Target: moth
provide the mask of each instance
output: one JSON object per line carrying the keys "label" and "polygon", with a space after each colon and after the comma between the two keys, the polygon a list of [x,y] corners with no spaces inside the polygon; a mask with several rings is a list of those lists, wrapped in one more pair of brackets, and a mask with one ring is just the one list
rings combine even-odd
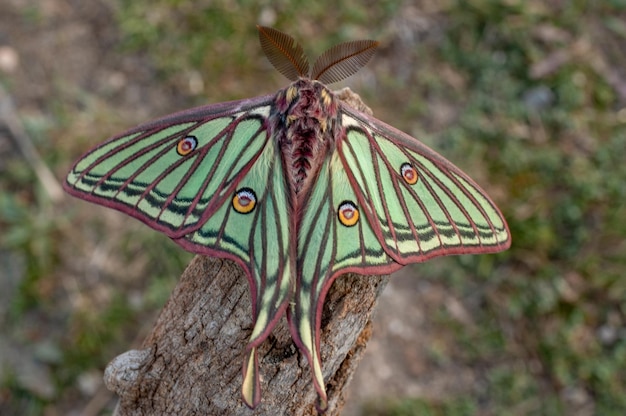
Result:
{"label": "moth", "polygon": [[320,358],[320,319],[325,296],[335,278],[345,273],[388,274],[409,263],[422,262],[442,255],[492,253],[507,249],[511,242],[508,226],[496,205],[476,183],[450,162],[414,138],[340,101],[325,84],[335,83],[357,72],[373,55],[378,42],[368,40],[348,42],[332,47],[318,58],[309,73],[309,63],[300,45],[291,37],[275,29],[258,26],[261,46],[272,65],[292,82],[275,94],[188,109],[138,126],[107,141],[86,153],[72,167],[64,184],[66,191],[79,198],[119,210],[162,232],[190,252],[235,260],[247,273],[251,293],[253,326],[243,365],[242,397],[251,408],[261,401],[257,348],[268,336],[281,316],[286,312],[292,338],[309,362],[321,412],[328,407]]}

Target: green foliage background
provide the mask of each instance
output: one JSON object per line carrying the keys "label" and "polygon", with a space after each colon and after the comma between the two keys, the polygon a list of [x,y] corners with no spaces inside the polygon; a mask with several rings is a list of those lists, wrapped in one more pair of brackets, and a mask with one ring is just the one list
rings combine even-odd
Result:
{"label": "green foliage background", "polygon": [[[481,370],[485,378],[471,393],[433,400],[410,396],[361,404],[364,415],[569,414],[621,415],[626,413],[626,280],[626,0],[589,1],[492,0],[446,1],[349,1],[113,0],[94,2],[104,12],[86,12],[77,5],[53,15],[35,3],[10,10],[15,25],[42,32],[61,26],[66,15],[99,32],[91,45],[101,57],[94,67],[108,72],[75,78],[51,64],[45,75],[27,71],[17,76],[0,72],[0,81],[16,100],[21,120],[45,161],[61,181],[72,160],[94,144],[145,119],[195,105],[270,93],[286,83],[261,56],[255,24],[271,25],[297,38],[312,57],[340,41],[370,38],[383,42],[378,56],[351,84],[381,119],[419,138],[467,171],[495,198],[509,222],[513,237],[513,248],[500,255],[450,258],[414,268],[420,277],[444,285],[462,299],[470,299],[475,325],[468,329],[443,312],[432,319],[455,334],[456,358]],[[162,237],[133,221],[72,199],[53,203],[36,178],[31,165],[18,155],[0,160],[0,272],[5,293],[0,312],[1,342],[27,352],[49,381],[52,391],[37,391],[16,366],[0,365],[0,414],[63,414],[86,405],[95,392],[84,386],[116,355],[143,337],[190,256]],[[35,80],[46,85],[45,94],[26,91]],[[26,29],[17,29],[12,39],[19,50]]]}

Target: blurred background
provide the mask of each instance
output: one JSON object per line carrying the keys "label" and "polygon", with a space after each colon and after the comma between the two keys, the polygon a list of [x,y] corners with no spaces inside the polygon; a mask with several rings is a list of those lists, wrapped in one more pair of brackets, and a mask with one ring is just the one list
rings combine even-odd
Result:
{"label": "blurred background", "polygon": [[380,51],[369,65],[337,88],[348,85],[371,107],[376,117],[420,139],[470,174],[498,203],[509,223],[513,238],[511,250],[495,255],[448,257],[408,267],[393,276],[379,303],[372,341],[349,390],[345,415],[626,415],[626,24],[626,0],[479,0],[273,1],[211,0],[1,0],[0,9],[0,415],[95,415],[111,413],[116,398],[104,388],[101,375],[109,359],[140,344],[191,256],[165,237],[123,214],[74,199],[58,189],[72,162],[92,146],[141,122],[189,107],[270,93],[288,84],[264,58],[258,43],[255,24],[274,26],[298,39],[312,59],[337,42],[369,38],[381,41]]}

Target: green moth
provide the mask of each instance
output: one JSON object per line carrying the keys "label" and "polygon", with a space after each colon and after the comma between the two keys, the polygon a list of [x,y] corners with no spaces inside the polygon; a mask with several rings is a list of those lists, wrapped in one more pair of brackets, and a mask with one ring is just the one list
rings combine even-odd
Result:
{"label": "green moth", "polygon": [[327,401],[319,353],[319,332],[323,300],[333,280],[344,273],[388,274],[408,264],[450,254],[493,253],[510,247],[510,233],[502,214],[487,194],[462,171],[416,139],[340,101],[325,85],[341,80],[357,71],[371,59],[378,44],[373,41],[346,42],[330,49],[317,59],[309,76],[309,64],[301,46],[291,37],[274,29],[259,26],[260,44],[271,63],[293,83],[275,94],[190,109],[138,126],[90,150],[73,165],[64,185],[71,195],[127,213],[166,235],[190,252],[232,259],[246,270],[250,286],[254,327],[247,348],[247,358],[243,364],[243,400],[252,408],[261,401],[257,349],[286,311],[293,340],[311,364],[313,382],[318,394],[318,410],[326,410]]}

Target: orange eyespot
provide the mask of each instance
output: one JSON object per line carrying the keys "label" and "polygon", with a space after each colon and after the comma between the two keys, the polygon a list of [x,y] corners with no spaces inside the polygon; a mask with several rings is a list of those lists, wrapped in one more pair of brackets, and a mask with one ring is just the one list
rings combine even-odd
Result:
{"label": "orange eyespot", "polygon": [[359,211],[357,207],[353,202],[349,201],[344,201],[339,205],[338,212],[338,218],[341,224],[347,227],[354,226],[358,222],[359,218]]}
{"label": "orange eyespot", "polygon": [[181,156],[185,156],[195,150],[198,144],[198,141],[196,137],[190,135],[180,140],[177,144],[177,153]]}
{"label": "orange eyespot", "polygon": [[405,163],[401,165],[400,172],[405,182],[411,185],[412,185],[416,184],[419,178],[418,174],[415,168],[409,163]]}
{"label": "orange eyespot", "polygon": [[253,211],[256,205],[257,199],[255,194],[253,190],[249,188],[240,188],[235,194],[232,201],[233,208],[238,212],[242,214],[247,214]]}

